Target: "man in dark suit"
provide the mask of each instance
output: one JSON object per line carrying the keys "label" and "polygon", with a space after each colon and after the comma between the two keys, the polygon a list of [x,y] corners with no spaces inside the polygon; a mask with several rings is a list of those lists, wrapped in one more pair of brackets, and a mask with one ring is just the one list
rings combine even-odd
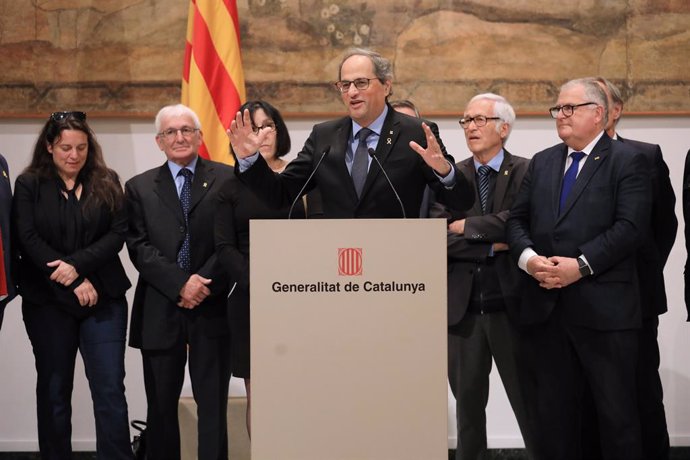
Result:
{"label": "man in dark suit", "polygon": [[[275,176],[257,152],[267,132],[253,133],[248,111],[238,114],[228,130],[233,152],[237,156],[239,177],[273,207],[288,206],[300,195],[316,188],[320,193],[324,218],[385,218],[418,217],[425,187],[428,183],[436,194],[438,200],[455,209],[466,209],[471,206],[474,196],[466,180],[454,170],[452,157],[447,154],[434,124],[396,112],[386,102],[392,91],[392,67],[389,61],[373,51],[364,49],[352,49],[347,52],[340,66],[337,87],[350,116],[316,125],[301,151],[280,175]],[[376,160],[369,155],[368,150],[375,151],[376,158],[384,167],[383,173]],[[392,186],[386,180],[384,172],[389,176]]]}
{"label": "man in dark suit", "polygon": [[657,339],[659,322],[658,315],[665,313],[668,309],[663,270],[675,240],[678,223],[675,213],[675,204],[676,200],[669,176],[669,170],[664,160],[659,145],[621,138],[616,132],[616,127],[622,114],[624,103],[619,89],[611,82],[601,77],[597,77],[598,82],[607,95],[609,106],[608,121],[606,132],[612,138],[632,147],[644,155],[648,164],[648,174],[651,180],[652,192],[652,206],[650,223],[645,232],[645,238],[637,253],[637,265],[640,288],[642,319],[642,326],[639,332],[639,352],[637,374],[638,397],[644,457],[649,460],[659,460],[668,459],[670,454],[669,439],[663,401],[663,389],[659,374],[660,356]]}
{"label": "man in dark suit", "polygon": [[1,239],[0,252],[2,259],[0,263],[0,329],[3,321],[5,306],[15,297],[16,292],[12,276],[12,260],[10,230],[10,219],[12,199],[11,182],[10,182],[8,165],[4,156],[0,155],[0,229]]}
{"label": "man in dark suit", "polygon": [[684,272],[684,296],[687,312],[688,310],[688,321],[690,321],[690,149],[686,154],[683,178],[683,189],[682,204],[684,221],[685,225],[684,228],[686,252],[686,262]]}
{"label": "man in dark suit", "polygon": [[641,316],[636,264],[637,249],[644,240],[651,208],[650,189],[645,158],[622,143],[612,141],[605,132],[608,105],[605,93],[594,79],[578,79],[562,85],[556,106],[551,108],[562,143],[536,154],[532,160],[508,219],[507,234],[510,250],[523,272],[520,320],[527,327],[521,338],[520,380],[530,421],[535,424],[535,459],[581,459],[581,395],[586,386],[590,388],[599,420],[602,456],[606,459],[638,460],[642,458],[636,388],[637,346]]}
{"label": "man in dark suit", "polygon": [[528,166],[529,160],[509,153],[504,147],[515,119],[515,112],[505,98],[491,93],[477,95],[470,100],[460,121],[472,157],[458,163],[456,167],[472,186],[476,193],[474,206],[466,211],[453,211],[435,203],[431,210],[431,217],[448,218],[448,371],[450,387],[456,399],[457,437],[456,459],[479,459],[487,456],[486,421],[485,410],[489,394],[489,376],[494,359],[528,449],[532,447],[517,375],[516,348],[517,335],[512,321],[517,319],[519,269],[511,259],[505,237],[505,222]]}
{"label": "man in dark suit", "polygon": [[178,105],[161,108],[156,118],[156,142],[168,159],[165,164],[130,179],[125,186],[129,215],[127,245],[132,262],[140,274],[134,298],[130,331],[130,346],[141,349],[148,407],[147,459],[174,460],[180,458],[178,402],[184,379],[186,361],[189,354],[189,370],[198,410],[198,458],[212,460],[227,459],[227,431],[226,414],[228,387],[230,376],[228,330],[226,316],[227,278],[216,257],[214,245],[213,223],[218,193],[231,177],[232,169],[227,166],[200,158],[198,152],[202,135],[197,115],[186,106]]}

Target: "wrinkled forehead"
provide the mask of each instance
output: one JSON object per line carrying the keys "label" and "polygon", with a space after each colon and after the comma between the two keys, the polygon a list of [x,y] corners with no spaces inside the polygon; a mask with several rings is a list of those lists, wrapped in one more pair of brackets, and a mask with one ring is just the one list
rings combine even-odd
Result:
{"label": "wrinkled forehead", "polygon": [[193,127],[195,126],[194,120],[187,114],[180,114],[178,115],[170,115],[162,118],[161,123],[161,131],[163,131],[170,128]]}

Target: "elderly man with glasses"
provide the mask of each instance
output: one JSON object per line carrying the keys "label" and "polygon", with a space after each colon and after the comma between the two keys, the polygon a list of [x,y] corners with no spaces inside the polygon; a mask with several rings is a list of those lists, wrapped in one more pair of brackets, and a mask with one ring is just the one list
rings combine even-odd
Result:
{"label": "elderly man with glasses", "polygon": [[442,217],[448,220],[448,376],[451,389],[456,399],[457,437],[456,459],[480,459],[487,457],[486,410],[489,393],[489,376],[494,360],[523,436],[527,449],[531,449],[531,440],[518,380],[516,350],[518,336],[515,328],[519,304],[519,270],[510,257],[505,237],[505,222],[528,167],[529,160],[509,153],[504,147],[515,121],[515,112],[506,99],[496,94],[486,93],[477,95],[470,100],[460,121],[471,156],[457,164],[458,171],[472,184],[475,192],[475,204],[469,210],[460,212],[451,210],[437,204],[432,205],[431,217]]}
{"label": "elderly man with glasses", "polygon": [[167,159],[162,165],[135,176],[126,183],[126,199],[128,208],[129,224],[126,241],[130,257],[139,274],[131,315],[130,346],[141,349],[147,404],[146,458],[150,460],[175,460],[181,458],[178,403],[184,380],[186,363],[189,359],[189,373],[198,409],[198,459],[227,459],[228,449],[226,414],[228,389],[230,377],[230,344],[226,310],[229,280],[216,255],[213,224],[220,190],[232,180],[232,169],[228,166],[201,158],[198,153],[203,135],[198,117],[189,107],[179,104],[163,107],[155,118],[156,143]]}
{"label": "elderly man with glasses", "polygon": [[373,50],[351,49],[343,57],[335,86],[348,112],[348,116],[316,125],[301,151],[280,175],[274,175],[257,151],[267,133],[252,131],[249,112],[238,113],[228,130],[233,152],[237,156],[239,177],[254,190],[256,194],[274,207],[289,206],[302,195],[313,190],[320,191],[324,218],[387,218],[418,217],[424,191],[427,184],[435,191],[438,200],[452,208],[462,210],[472,206],[474,196],[464,176],[458,175],[433,123],[398,113],[387,102],[392,92],[392,64]]}
{"label": "elderly man with glasses", "polygon": [[642,460],[636,388],[636,371],[638,351],[638,332],[641,322],[640,300],[636,266],[636,250],[644,239],[651,208],[651,192],[645,157],[621,143],[612,141],[606,132],[608,105],[606,94],[594,79],[578,79],[562,85],[556,106],[551,108],[561,143],[536,154],[532,160],[507,222],[507,238],[513,257],[523,271],[520,319],[522,325],[520,379],[529,418],[535,431],[534,459],[582,459],[581,432],[581,397],[586,386],[591,389],[601,435],[601,454],[604,459]]}

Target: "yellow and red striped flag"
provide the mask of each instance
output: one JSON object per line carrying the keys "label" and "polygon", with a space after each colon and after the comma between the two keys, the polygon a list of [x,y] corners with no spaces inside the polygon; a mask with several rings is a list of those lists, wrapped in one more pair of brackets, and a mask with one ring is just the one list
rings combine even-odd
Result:
{"label": "yellow and red striped flag", "polygon": [[193,109],[200,118],[203,132],[203,143],[199,153],[202,157],[230,164],[234,163],[229,152],[229,142],[225,131],[241,105],[246,100],[245,85],[240,53],[240,33],[236,0],[190,0],[187,30],[182,86],[182,103]]}

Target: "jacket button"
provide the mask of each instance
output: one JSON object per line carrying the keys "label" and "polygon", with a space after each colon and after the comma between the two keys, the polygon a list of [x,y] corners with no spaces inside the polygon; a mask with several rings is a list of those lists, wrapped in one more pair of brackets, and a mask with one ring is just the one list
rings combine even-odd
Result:
{"label": "jacket button", "polygon": [[185,228],[184,226],[180,226],[179,229],[180,233],[184,233],[185,232]]}

